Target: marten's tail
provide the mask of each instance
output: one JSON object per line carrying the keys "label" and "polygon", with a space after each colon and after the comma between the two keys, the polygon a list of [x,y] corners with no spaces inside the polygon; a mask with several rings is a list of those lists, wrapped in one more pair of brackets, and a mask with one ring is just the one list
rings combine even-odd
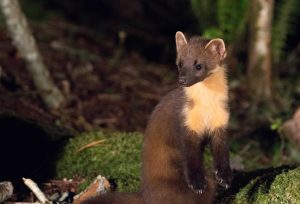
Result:
{"label": "marten's tail", "polygon": [[141,204],[142,202],[141,194],[137,192],[138,193],[110,193],[104,194],[90,198],[82,202],[81,204]]}

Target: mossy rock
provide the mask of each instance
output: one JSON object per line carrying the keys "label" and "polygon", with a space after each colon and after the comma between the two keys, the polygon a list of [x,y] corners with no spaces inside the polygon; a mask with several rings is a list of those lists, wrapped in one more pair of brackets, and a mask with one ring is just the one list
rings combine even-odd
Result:
{"label": "mossy rock", "polygon": [[[116,182],[118,191],[124,191],[129,192],[138,190],[140,182],[140,178],[141,158],[140,158],[142,142],[142,135],[139,133],[113,133],[93,132],[80,135],[70,139],[64,150],[60,159],[57,163],[57,176],[60,178],[68,178],[81,177],[86,179],[85,185],[90,183],[99,174]],[[93,142],[103,140],[103,143],[77,151],[82,147]]]}
{"label": "mossy rock", "polygon": [[219,195],[217,203],[222,203],[243,204],[247,203],[262,204],[295,204],[300,203],[300,167],[281,166],[277,168],[272,168],[242,173],[243,172],[236,173],[235,177],[233,181],[233,187],[223,194]]}

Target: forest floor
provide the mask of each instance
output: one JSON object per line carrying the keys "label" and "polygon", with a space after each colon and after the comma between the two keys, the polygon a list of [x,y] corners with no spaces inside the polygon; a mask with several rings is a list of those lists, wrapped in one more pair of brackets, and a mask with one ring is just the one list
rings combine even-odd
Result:
{"label": "forest floor", "polygon": [[[33,33],[37,40],[42,56],[56,84],[68,99],[66,106],[60,110],[47,110],[40,99],[31,79],[19,54],[13,46],[4,28],[0,28],[0,115],[13,115],[18,117],[66,127],[79,132],[83,132],[102,129],[125,131],[138,131],[143,132],[151,111],[163,95],[177,86],[176,81],[177,71],[175,63],[165,64],[157,62],[150,62],[138,53],[133,51],[126,51],[119,39],[112,37],[105,40],[95,37],[96,34],[89,29],[64,22],[51,22],[32,25]],[[230,106],[233,113],[230,128],[230,133],[232,141],[243,136],[248,136],[253,138],[244,137],[245,143],[237,146],[233,145],[233,151],[243,150],[246,157],[253,158],[255,153],[245,153],[250,148],[264,149],[265,147],[256,138],[266,134],[278,140],[278,135],[270,130],[268,121],[262,122],[248,116],[251,107],[244,84],[232,80],[230,84]],[[272,163],[272,155],[259,153],[255,161],[267,166]]]}
{"label": "forest floor", "polygon": [[[99,128],[105,128],[130,131],[140,131],[144,129],[149,114],[162,95],[175,86],[176,69],[174,65],[150,63],[137,53],[133,52],[127,53],[122,46],[117,44],[111,39],[101,41],[93,36],[92,32],[85,28],[61,22],[50,22],[46,24],[33,26],[33,32],[37,39],[38,44],[43,57],[57,86],[63,91],[68,100],[67,104],[62,110],[49,112],[44,106],[37,93],[30,77],[26,70],[25,65],[19,54],[13,46],[4,29],[0,30],[1,53],[0,58],[1,63],[0,104],[2,111],[12,111],[16,114],[39,120],[43,120],[72,128],[81,132]],[[174,70],[170,71],[172,65]]]}

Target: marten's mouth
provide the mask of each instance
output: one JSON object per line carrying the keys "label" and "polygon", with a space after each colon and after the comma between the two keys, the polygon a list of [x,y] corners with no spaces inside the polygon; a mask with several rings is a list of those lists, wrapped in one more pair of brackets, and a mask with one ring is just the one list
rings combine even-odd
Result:
{"label": "marten's mouth", "polygon": [[185,87],[189,87],[193,84],[183,83],[178,83],[180,87],[184,88]]}
{"label": "marten's mouth", "polygon": [[178,84],[181,86],[187,86],[188,84],[188,80],[184,77],[179,77],[178,80]]}
{"label": "marten's mouth", "polygon": [[185,82],[178,81],[179,86],[182,87],[187,87],[188,85],[188,84],[185,80]]}

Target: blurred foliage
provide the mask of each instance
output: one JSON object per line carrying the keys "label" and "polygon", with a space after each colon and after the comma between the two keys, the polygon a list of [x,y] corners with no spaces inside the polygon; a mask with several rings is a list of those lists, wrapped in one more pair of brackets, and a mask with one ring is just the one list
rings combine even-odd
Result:
{"label": "blurred foliage", "polygon": [[21,0],[19,1],[24,11],[26,16],[31,19],[35,19],[35,21],[44,21],[49,19],[53,17],[57,17],[62,18],[63,16],[63,14],[57,10],[49,9],[51,10],[48,9],[49,3],[51,1],[44,1],[46,0],[41,1],[25,0]]}
{"label": "blurred foliage", "polygon": [[[85,185],[87,185],[93,181],[99,174],[116,182],[118,191],[124,191],[129,192],[138,190],[140,181],[140,174],[141,162],[140,156],[142,141],[142,135],[138,133],[113,133],[93,132],[83,134],[71,139],[66,146],[61,158],[57,164],[57,176],[60,178],[65,178],[82,177],[86,179]],[[80,148],[86,145],[99,140],[104,140],[104,142],[99,145],[87,148],[77,152]]]}
{"label": "blurred foliage", "polygon": [[[214,1],[206,0],[180,0],[168,1],[158,0],[154,1],[134,0],[129,4],[122,0],[113,1],[103,0],[90,0],[74,2],[69,1],[53,0],[36,1],[34,0],[22,0],[21,3],[26,14],[30,19],[39,20],[45,20],[50,18],[65,19],[90,27],[94,30],[99,31],[99,36],[103,35],[107,32],[111,35],[116,36],[119,31],[123,30],[128,33],[128,38],[124,46],[136,50],[153,59],[157,58],[164,59],[173,60],[174,56],[173,54],[174,48],[169,46],[171,42],[170,35],[172,35],[178,30],[189,32],[198,33],[208,38],[213,38],[217,37],[222,38],[228,43],[233,43],[241,38],[247,38],[247,24],[251,15],[248,8],[249,0],[218,0]],[[299,14],[300,2],[296,0],[275,0],[273,36],[272,44],[275,63],[279,63],[287,54],[286,51],[291,50],[295,47],[294,42],[298,38],[299,28],[297,28]],[[247,43],[241,49],[247,49]]]}
{"label": "blurred foliage", "polygon": [[300,6],[300,2],[297,0],[287,0],[285,1],[280,1],[276,4],[275,11],[273,26],[272,36],[272,40],[273,58],[275,63],[279,63],[282,59],[284,54],[284,50],[286,47],[287,39],[290,34],[295,34],[296,27],[298,26],[298,20],[300,16],[299,14]]}
{"label": "blurred foliage", "polygon": [[218,16],[219,27],[223,34],[225,40],[228,41],[232,41],[236,37],[238,33],[237,32],[245,28],[245,25],[246,21],[245,21],[247,14],[248,0],[242,0],[238,1],[232,0],[218,0],[218,2],[217,8],[218,12],[217,18]]}
{"label": "blurred foliage", "polygon": [[282,124],[283,123],[282,118],[276,118],[276,119],[272,121],[271,126],[270,125],[271,130],[279,130]]}
{"label": "blurred foliage", "polygon": [[217,6],[217,2],[219,1],[201,0],[190,0],[191,2],[191,7],[194,14],[197,18],[198,22],[198,27],[199,31],[202,31],[212,26],[214,26],[218,24],[216,16],[217,14],[217,10],[211,8],[216,8]]}
{"label": "blurred foliage", "polygon": [[[193,13],[197,18],[198,26],[198,30],[202,32],[202,35],[209,38],[220,37],[231,44],[235,39],[240,37],[245,34],[245,30],[247,29],[248,18],[252,18],[248,14],[248,8],[249,0],[233,1],[235,0],[219,0],[215,1],[203,0],[190,0]],[[287,44],[287,38],[292,35],[296,36],[298,24],[300,6],[300,2],[296,0],[288,0],[284,1],[275,1],[274,18],[273,23],[272,40],[273,58],[275,63],[279,63],[287,54],[286,52]]]}
{"label": "blurred foliage", "polygon": [[[253,170],[263,168],[275,167],[283,165],[295,164],[300,162],[300,152],[298,148],[294,146],[286,139],[280,134],[278,130],[271,130],[268,126],[264,126],[259,129],[253,132],[251,132],[243,137],[234,139],[230,143],[230,149],[232,154],[230,159],[237,155],[241,158],[241,162],[245,168],[245,170]],[[275,127],[280,124],[274,124]]]}
{"label": "blurred foliage", "polygon": [[238,33],[242,31],[245,27],[247,14],[248,0],[242,0],[238,1],[232,0],[219,0],[215,1],[203,0],[191,0],[192,9],[198,21],[198,25],[204,36],[209,38],[220,37],[224,39],[225,41],[230,42],[234,40]]}

